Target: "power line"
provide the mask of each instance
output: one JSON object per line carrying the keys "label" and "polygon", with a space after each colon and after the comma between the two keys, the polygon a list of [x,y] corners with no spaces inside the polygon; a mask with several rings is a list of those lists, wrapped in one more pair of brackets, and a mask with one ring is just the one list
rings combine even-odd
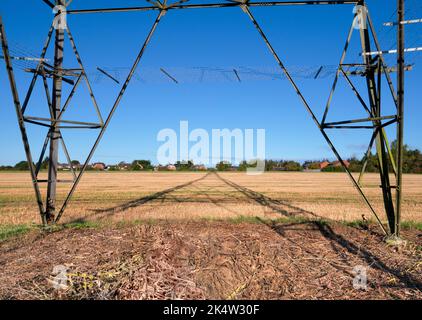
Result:
{"label": "power line", "polygon": [[[396,49],[392,49],[394,50],[389,50],[379,51],[369,52],[361,54],[361,55],[366,56],[376,55],[387,54],[395,54],[399,51]],[[422,51],[422,47],[418,47],[414,48],[408,48],[404,49],[404,51],[405,53],[416,52]]]}
{"label": "power line", "polygon": [[[403,25],[410,24],[422,23],[422,19],[412,19],[414,20],[409,20],[401,21],[402,26]],[[383,24],[385,26],[396,26],[400,23],[396,22],[388,22]]]}

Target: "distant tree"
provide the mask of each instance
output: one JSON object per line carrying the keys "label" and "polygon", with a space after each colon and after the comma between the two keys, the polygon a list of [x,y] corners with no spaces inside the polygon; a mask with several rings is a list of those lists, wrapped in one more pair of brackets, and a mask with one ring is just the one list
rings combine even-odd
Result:
{"label": "distant tree", "polygon": [[180,171],[187,171],[192,170],[194,169],[194,165],[193,161],[189,160],[190,161],[177,161],[175,165],[176,169]]}
{"label": "distant tree", "polygon": [[71,163],[72,167],[76,170],[80,169],[82,167],[81,163],[77,160],[72,160]]}
{"label": "distant tree", "polygon": [[243,161],[239,164],[238,169],[238,171],[243,171],[241,172],[247,171],[248,168],[257,168],[257,162],[256,160],[253,160],[249,161]]}
{"label": "distant tree", "polygon": [[147,160],[134,160],[131,165],[131,167],[130,169],[134,171],[139,171],[152,170],[153,168],[151,161]]}
{"label": "distant tree", "polygon": [[250,167],[247,162],[248,161],[243,161],[239,164],[238,171],[246,171],[248,167],[249,168]]}
{"label": "distant tree", "polygon": [[284,162],[282,167],[285,168],[286,171],[301,171],[302,169],[302,165],[301,167],[300,163],[293,161],[287,161],[285,162]]}
{"label": "distant tree", "polygon": [[306,161],[303,163],[303,167],[304,169],[313,170],[319,170],[320,168],[320,163],[324,161],[319,162],[315,161]]}
{"label": "distant tree", "polygon": [[14,167],[12,166],[0,166],[0,171],[7,171],[14,170]]}
{"label": "distant tree", "polygon": [[350,164],[349,166],[349,170],[352,172],[360,172],[363,166],[363,162],[354,157],[352,157],[352,158],[348,160]]}
{"label": "distant tree", "polygon": [[232,164],[230,162],[222,161],[220,162],[216,165],[217,172],[218,171],[226,171],[232,167]]}
{"label": "distant tree", "polygon": [[324,172],[343,172],[346,170],[342,167],[344,166],[329,166],[327,167],[322,169],[321,171]]}
{"label": "distant tree", "polygon": [[40,169],[43,170],[44,170],[48,169],[49,163],[49,157],[47,157],[42,161]]}
{"label": "distant tree", "polygon": [[366,159],[365,155],[362,159],[362,167],[365,162],[367,158],[367,165],[365,171],[368,172],[377,172],[379,171],[379,167],[378,158],[376,154],[372,154],[372,151]]}
{"label": "distant tree", "polygon": [[269,171],[299,171],[303,170],[301,164],[295,161],[285,161],[281,160],[279,161],[271,160],[267,160],[266,163],[266,170]]}
{"label": "distant tree", "polygon": [[18,163],[14,166],[14,169],[22,171],[29,170],[30,167],[28,162],[26,161],[22,161]]}
{"label": "distant tree", "polygon": [[278,162],[273,160],[266,160],[265,163],[265,169],[266,171],[270,171],[273,170],[274,167],[276,167]]}
{"label": "distant tree", "polygon": [[[403,172],[406,173],[422,173],[422,154],[420,150],[416,149],[412,150],[408,145],[404,145],[403,148]],[[391,144],[391,150],[394,157],[396,160],[397,152],[397,141],[393,141]]]}

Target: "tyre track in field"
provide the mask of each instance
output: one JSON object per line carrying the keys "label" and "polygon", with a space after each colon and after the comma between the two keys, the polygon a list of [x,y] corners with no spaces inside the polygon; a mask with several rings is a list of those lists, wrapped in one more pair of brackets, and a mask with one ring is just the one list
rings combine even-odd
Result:
{"label": "tyre track in field", "polygon": [[[161,204],[167,200],[178,202],[186,202],[186,199],[180,199],[175,195],[172,194],[183,189],[192,187],[199,191],[203,194],[208,202],[214,205],[229,210],[222,204],[226,201],[223,199],[214,199],[207,193],[211,188],[210,187],[205,190],[197,184],[211,177],[215,177],[225,185],[233,189],[245,198],[247,202],[256,203],[263,207],[269,208],[276,213],[286,217],[302,216],[321,219],[321,217],[314,213],[292,205],[285,201],[271,198],[261,193],[254,191],[222,177],[218,172],[210,172],[199,178],[177,186],[160,191],[150,195],[108,208],[102,209],[93,209],[94,214],[89,217],[102,219],[112,215],[124,212],[130,209],[138,207],[154,201],[160,201]],[[230,198],[240,202],[246,201],[239,197],[231,197]],[[195,202],[195,199],[189,199],[189,202]]]}
{"label": "tyre track in field", "polygon": [[[126,211],[126,210],[140,206],[155,200],[164,199],[170,194],[181,189],[188,187],[205,179],[211,174],[211,172],[199,178],[177,186],[170,188],[164,190],[135,200],[124,203],[124,204],[104,209],[93,209],[94,216],[100,215],[100,218],[104,218],[104,217]],[[77,220],[80,221],[80,219]]]}
{"label": "tyre track in field", "polygon": [[288,202],[276,199],[273,199],[267,196],[262,193],[257,192],[242,186],[234,182],[224,178],[217,173],[215,174],[218,178],[227,185],[233,188],[244,195],[249,199],[257,203],[262,206],[267,207],[284,216],[289,217],[297,216],[302,215],[309,217],[318,218],[323,218],[312,212],[290,204]]}

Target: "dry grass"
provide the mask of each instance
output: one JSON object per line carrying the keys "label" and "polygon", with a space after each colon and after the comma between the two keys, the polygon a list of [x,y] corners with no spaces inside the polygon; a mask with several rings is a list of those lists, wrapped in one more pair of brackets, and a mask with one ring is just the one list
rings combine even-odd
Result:
{"label": "dry grass", "polygon": [[[421,252],[409,245],[398,250],[387,246],[376,233],[355,229],[339,224],[325,224],[321,222],[236,224],[221,222],[158,222],[154,225],[143,225],[118,228],[109,226],[97,229],[68,229],[48,234],[33,233],[0,245],[0,299],[278,299],[422,299],[422,267]],[[368,282],[365,290],[353,288],[354,270],[355,266],[364,266],[367,271]],[[67,267],[67,287],[56,291],[52,285],[56,274],[52,271],[59,265]]]}
{"label": "dry grass", "polygon": [[[274,219],[284,216],[301,215],[346,221],[360,220],[363,214],[370,220],[371,215],[346,175],[339,173],[267,173],[253,177],[242,173],[225,173],[207,175],[203,173],[155,173],[112,172],[108,173],[86,173],[62,222],[69,222],[81,220],[96,221],[116,221],[162,219],[181,220],[204,219],[232,219],[238,217],[262,217],[268,219]],[[0,173],[0,225],[16,225],[40,222],[33,198],[33,192],[28,173]],[[403,220],[422,222],[422,175],[404,175],[405,189]],[[383,206],[377,174],[367,174],[365,181],[365,190],[383,218]],[[62,201],[69,185],[61,184],[59,188],[59,197]]]}

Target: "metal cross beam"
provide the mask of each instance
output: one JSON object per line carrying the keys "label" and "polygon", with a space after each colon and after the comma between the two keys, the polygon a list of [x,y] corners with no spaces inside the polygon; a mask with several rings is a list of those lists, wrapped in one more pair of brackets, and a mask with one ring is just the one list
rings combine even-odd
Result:
{"label": "metal cross beam", "polygon": [[[355,5],[361,3],[363,0],[329,0],[325,1],[319,0],[313,1],[280,1],[258,2],[247,2],[249,7],[262,7],[285,6],[297,6],[320,5]],[[75,9],[66,11],[69,14],[82,14],[105,13],[130,12],[158,11],[163,9],[157,6],[141,6],[137,7],[107,8],[81,9]],[[164,9],[167,10],[194,9],[219,8],[230,8],[242,6],[245,3],[238,1],[229,1],[231,2],[195,4],[182,4],[170,5]]]}

